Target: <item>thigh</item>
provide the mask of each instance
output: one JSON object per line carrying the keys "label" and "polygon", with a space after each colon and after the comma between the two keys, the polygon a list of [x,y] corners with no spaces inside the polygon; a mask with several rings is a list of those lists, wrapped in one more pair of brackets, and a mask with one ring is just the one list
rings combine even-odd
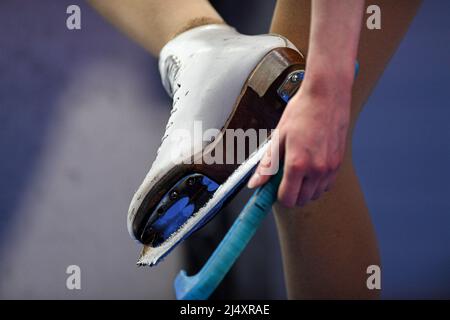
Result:
{"label": "thigh", "polygon": [[[351,141],[352,132],[359,113],[398,46],[415,14],[420,3],[418,0],[402,0],[396,1],[381,0],[368,3],[378,5],[381,10],[381,30],[368,30],[364,22],[361,33],[359,53],[360,71],[354,85],[351,118],[351,126],[348,136],[347,148],[344,160],[337,177],[334,187],[317,200],[301,208],[287,209],[276,203],[274,209],[282,252],[287,287],[290,298],[372,298],[377,296],[378,292],[367,290],[366,283],[366,269],[370,264],[380,264],[375,235],[368,210],[352,162]],[[278,0],[272,23],[271,32],[282,34],[290,40],[302,51],[307,54],[310,16],[310,1],[302,0]],[[339,59],[339,51],[335,57]]]}
{"label": "thigh", "polygon": [[399,0],[395,1],[385,0],[378,0],[374,1],[367,1],[367,6],[373,4],[378,5],[381,11],[381,30],[369,30],[366,26],[367,13],[363,21],[358,54],[358,58],[360,65],[360,71],[355,83],[353,92],[352,113],[352,125],[354,126],[358,115],[389,62],[395,52],[408,29],[421,3],[421,0]]}
{"label": "thigh", "polygon": [[294,299],[339,298],[376,298],[380,292],[376,290],[368,290],[366,285],[367,275],[366,271],[369,265],[380,265],[380,261],[375,233],[351,160],[347,158],[338,174],[335,185],[332,190],[326,193],[320,198],[301,208],[288,209],[277,203],[274,207],[274,212],[282,254],[284,271],[289,297]]}

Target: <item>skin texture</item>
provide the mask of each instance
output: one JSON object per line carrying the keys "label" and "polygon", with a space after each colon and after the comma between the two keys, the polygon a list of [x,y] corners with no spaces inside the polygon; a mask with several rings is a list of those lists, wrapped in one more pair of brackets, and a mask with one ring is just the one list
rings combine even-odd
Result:
{"label": "skin texture", "polygon": [[[313,9],[309,0],[278,0],[270,31],[285,36],[308,56],[306,76],[301,89],[290,101],[279,125],[281,154],[285,156],[285,175],[279,191],[280,202],[274,208],[281,246],[288,297],[294,299],[339,298],[377,298],[380,292],[366,289],[367,266],[374,264],[380,265],[378,249],[368,210],[352,162],[351,141],[353,128],[360,111],[404,35],[420,4],[420,0],[372,1],[364,6],[361,0],[345,0],[339,1],[315,0]],[[197,26],[212,23],[224,23],[222,19],[206,0],[165,0],[130,0],[125,3],[121,0],[89,0],[91,4],[115,26],[156,56],[164,45],[177,34]],[[371,31],[364,27],[360,28],[364,10],[368,4],[379,4],[382,14],[382,30]],[[353,82],[354,63],[356,56],[361,66],[358,78]],[[268,176],[259,181],[253,181],[253,186],[262,184]],[[267,156],[261,163],[266,166],[271,159]]]}
{"label": "skin texture", "polygon": [[129,0],[125,1],[121,0],[88,0],[89,3],[103,16],[116,27],[142,46],[153,55],[157,56],[164,45],[170,40],[178,34],[182,32],[198,26],[209,24],[220,24],[225,22],[207,0]]}
{"label": "skin texture", "polygon": [[[381,265],[374,232],[352,161],[351,141],[353,129],[360,111],[407,30],[421,2],[410,0],[386,1],[371,1],[365,5],[374,4],[380,5],[382,16],[382,30],[370,31],[363,25],[361,32],[357,58],[360,63],[360,71],[352,89],[348,129],[344,154],[333,187],[318,199],[303,206],[290,209],[279,203],[275,205],[274,209],[282,251],[286,282],[289,298],[295,299],[342,298],[377,298],[380,292],[368,290],[366,286],[366,268],[372,264]],[[313,44],[309,42],[310,36],[308,27],[311,19],[309,1],[287,0],[278,0],[270,31],[284,35],[313,59]],[[316,104],[318,97],[299,90],[299,97],[290,104],[292,107],[307,108],[306,103]],[[321,103],[329,105],[331,116],[323,115],[328,122],[330,117],[336,117],[336,108],[340,108],[348,102],[348,97],[343,97],[343,100],[327,102],[327,98]],[[314,136],[315,127],[294,118],[291,120],[304,126],[303,130]],[[332,51],[336,60],[343,59],[342,48]],[[302,148],[301,140],[296,144],[286,147],[298,150]],[[329,81],[334,82],[332,75]]]}
{"label": "skin texture", "polygon": [[[354,67],[358,45],[364,1],[360,0],[346,1],[336,1],[318,0],[313,2],[312,11],[309,54],[307,58],[306,76],[300,89],[289,102],[278,125],[280,158],[284,158],[284,174],[278,192],[279,201],[287,207],[302,206],[312,199],[317,199],[334,181],[345,151],[345,143],[350,117],[351,92],[354,76]],[[257,187],[267,182],[271,176],[261,174],[261,168],[272,162],[268,152],[249,183],[249,187]],[[335,58],[336,47],[340,52],[340,59]]]}

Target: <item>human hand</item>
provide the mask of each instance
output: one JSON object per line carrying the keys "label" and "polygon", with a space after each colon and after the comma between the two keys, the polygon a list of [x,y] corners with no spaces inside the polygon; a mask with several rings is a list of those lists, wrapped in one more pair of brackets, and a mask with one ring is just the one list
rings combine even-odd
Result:
{"label": "human hand", "polygon": [[[331,187],[336,177],[337,171],[343,159],[346,145],[346,137],[350,119],[351,89],[353,81],[353,72],[350,77],[345,72],[343,77],[338,72],[328,72],[320,76],[306,76],[300,89],[289,101],[277,127],[278,138],[270,142],[279,144],[268,148],[273,151],[266,153],[248,184],[249,188],[254,188],[264,184],[271,178],[266,169],[275,161],[274,155],[284,160],[284,170],[283,177],[278,190],[278,200],[286,207],[302,206],[312,200],[316,199]],[[279,155],[275,155],[273,150],[277,150]]]}

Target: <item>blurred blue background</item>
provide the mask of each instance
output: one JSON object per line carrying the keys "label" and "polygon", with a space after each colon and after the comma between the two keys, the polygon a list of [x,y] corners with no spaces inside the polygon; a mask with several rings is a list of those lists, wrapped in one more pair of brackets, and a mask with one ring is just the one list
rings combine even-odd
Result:
{"label": "blurred blue background", "polygon": [[[152,269],[134,267],[140,246],[130,240],[125,227],[125,216],[131,196],[152,161],[169,113],[169,101],[162,88],[154,59],[106,23],[83,2],[54,0],[3,0],[0,4],[0,204],[0,298],[136,298],[140,299],[173,298],[172,281],[177,271],[186,264],[183,248],[178,249],[159,267]],[[450,124],[450,29],[447,19],[450,1],[426,0],[407,35],[360,116],[354,139],[355,161],[380,242],[383,266],[383,298],[450,298]],[[228,280],[233,283],[233,298],[285,298],[280,256],[273,220],[269,218],[238,262]],[[275,1],[249,1],[244,3],[235,0],[214,2],[229,22],[245,33],[261,33],[267,30]],[[82,31],[68,31],[65,26],[67,5],[77,3],[82,8]],[[82,273],[82,290],[67,291],[65,269],[72,264],[80,265]],[[230,205],[229,214],[236,214],[248,195],[245,191]],[[206,228],[203,234],[214,233]],[[234,10],[238,2],[241,10]]]}
{"label": "blurred blue background", "polygon": [[410,30],[367,104],[360,117],[354,137],[354,153],[357,169],[375,225],[381,248],[383,268],[383,295],[387,298],[450,298],[450,123],[450,27],[446,19],[450,1],[429,0],[424,2]]}

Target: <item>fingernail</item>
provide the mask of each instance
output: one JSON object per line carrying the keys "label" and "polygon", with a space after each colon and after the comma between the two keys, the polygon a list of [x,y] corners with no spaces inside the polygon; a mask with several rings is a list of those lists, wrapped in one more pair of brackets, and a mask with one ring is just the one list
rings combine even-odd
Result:
{"label": "fingernail", "polygon": [[251,189],[255,187],[259,182],[261,177],[258,173],[254,173],[254,174],[249,181],[247,185],[247,187]]}

